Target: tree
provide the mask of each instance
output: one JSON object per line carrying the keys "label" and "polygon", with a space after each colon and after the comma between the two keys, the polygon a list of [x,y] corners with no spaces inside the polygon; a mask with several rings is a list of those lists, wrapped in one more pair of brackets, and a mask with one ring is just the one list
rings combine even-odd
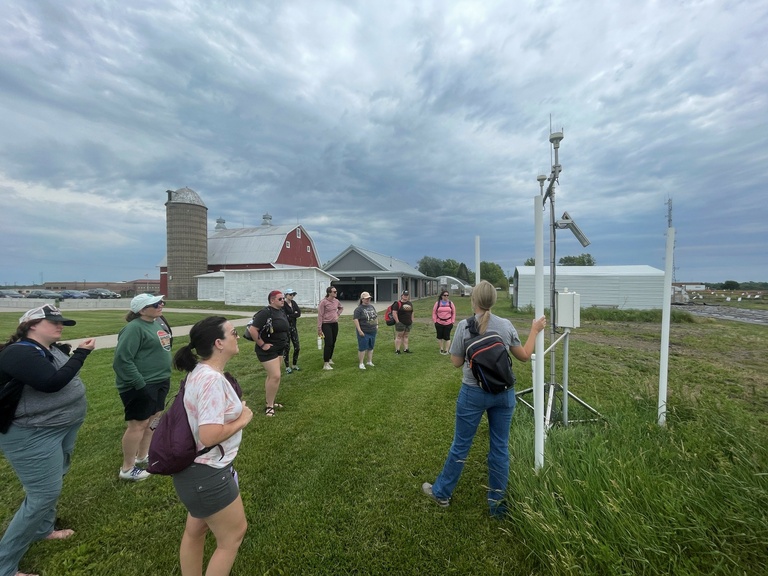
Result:
{"label": "tree", "polygon": [[459,262],[452,259],[447,259],[443,261],[442,274],[449,276],[457,277],[457,273],[459,266]]}
{"label": "tree", "polygon": [[559,259],[559,265],[566,266],[595,266],[596,262],[592,255],[587,253],[585,253],[578,256],[565,256]]}
{"label": "tree", "polygon": [[463,262],[459,264],[456,274],[456,278],[460,279],[466,283],[470,283],[470,274],[465,264]]}
{"label": "tree", "polygon": [[535,258],[531,257],[531,258],[526,259],[524,263],[524,266],[535,266]]}
{"label": "tree", "polygon": [[443,270],[443,261],[433,257],[425,256],[417,262],[417,269],[423,274],[430,277],[436,277],[441,275]]}
{"label": "tree", "polygon": [[728,280],[724,282],[722,286],[724,290],[737,290],[741,287],[740,286],[739,282],[731,280]]}
{"label": "tree", "polygon": [[480,262],[480,275],[481,279],[488,281],[496,287],[499,287],[503,289],[508,289],[508,281],[502,268],[498,264],[490,262]]}

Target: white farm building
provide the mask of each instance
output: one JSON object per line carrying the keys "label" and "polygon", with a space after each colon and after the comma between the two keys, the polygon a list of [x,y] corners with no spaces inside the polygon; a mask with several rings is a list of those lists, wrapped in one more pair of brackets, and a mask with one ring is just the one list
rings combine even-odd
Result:
{"label": "white farm building", "polygon": [[294,289],[297,293],[295,300],[300,307],[317,308],[321,298],[326,297],[326,288],[338,278],[316,267],[278,266],[270,269],[226,270],[196,276],[199,300],[217,301],[235,305],[266,306],[269,292],[273,290],[281,290]]}
{"label": "white farm building", "polygon": [[[557,266],[556,271],[555,287],[558,292],[567,290],[580,294],[581,308],[600,307],[624,309],[662,309],[665,272],[647,265],[629,265],[627,266]],[[535,303],[535,266],[520,266],[515,268],[512,293],[514,305],[518,308],[533,307]],[[548,266],[544,266],[544,297],[545,307],[549,307],[550,278]]]}

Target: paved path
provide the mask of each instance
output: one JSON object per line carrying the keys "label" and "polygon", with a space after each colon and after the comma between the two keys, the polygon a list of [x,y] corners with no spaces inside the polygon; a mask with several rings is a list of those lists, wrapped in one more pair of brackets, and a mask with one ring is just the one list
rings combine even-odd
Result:
{"label": "paved path", "polygon": [[[201,309],[171,308],[166,308],[163,312],[178,313],[196,313],[226,316],[233,325],[237,327],[246,325],[254,314],[250,312],[227,310]],[[105,335],[96,337],[96,349],[101,349],[114,348],[117,343],[117,334]],[[358,304],[358,301],[344,301],[342,304],[344,308],[342,315],[347,316],[351,316]],[[174,337],[188,335],[192,325],[187,325],[183,326],[172,326],[173,333]],[[385,310],[390,303],[385,302],[373,304],[379,312]],[[70,344],[74,347],[84,339],[81,339],[69,340],[63,342]],[[307,318],[317,318],[317,313],[302,313],[302,317]],[[25,308],[22,313],[27,310]]]}

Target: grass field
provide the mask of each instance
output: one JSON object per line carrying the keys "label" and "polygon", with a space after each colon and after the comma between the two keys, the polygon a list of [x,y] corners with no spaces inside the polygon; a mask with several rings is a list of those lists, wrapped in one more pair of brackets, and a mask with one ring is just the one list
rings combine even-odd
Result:
{"label": "grass field", "polygon": [[[273,419],[263,418],[264,374],[248,343],[241,339],[241,353],[229,364],[257,415],[246,430],[237,464],[249,528],[232,574],[510,574],[557,575],[768,574],[768,358],[768,327],[698,319],[676,313],[670,340],[669,407],[666,428],[655,425],[661,313],[590,317],[571,335],[570,389],[605,415],[606,421],[551,429],[546,445],[544,470],[533,472],[533,419],[530,410],[519,405],[511,429],[510,516],[501,522],[488,517],[485,504],[487,427],[484,421],[449,509],[441,509],[420,494],[421,482],[435,480],[452,439],[455,400],[461,375],[438,350],[427,311],[432,302],[419,301],[410,355],[394,356],[390,328],[380,330],[372,369],[358,370],[352,318],[343,317],[333,372],[321,372],[322,358],[315,345],[315,319],[299,319],[303,346],[299,373],[284,375],[278,399],[287,406]],[[88,390],[89,414],[79,436],[71,472],[66,479],[58,514],[78,532],[71,541],[35,543],[24,559],[21,569],[50,576],[178,574],[177,550],[185,515],[168,477],[155,477],[137,485],[117,481],[123,416],[111,369],[112,350],[100,350],[90,355],[82,374]],[[6,461],[0,458],[0,528],[5,526],[24,495]],[[532,319],[500,302],[495,312],[511,318],[524,339]],[[531,385],[530,365],[515,364],[520,390]],[[460,316],[469,315],[468,299],[457,299]],[[102,318],[104,334],[115,331],[110,319]],[[569,403],[571,419],[581,417],[577,404]],[[86,336],[74,333],[81,325],[66,330],[65,338]],[[0,328],[9,333],[8,321],[0,314]],[[90,333],[100,333],[95,320]]]}

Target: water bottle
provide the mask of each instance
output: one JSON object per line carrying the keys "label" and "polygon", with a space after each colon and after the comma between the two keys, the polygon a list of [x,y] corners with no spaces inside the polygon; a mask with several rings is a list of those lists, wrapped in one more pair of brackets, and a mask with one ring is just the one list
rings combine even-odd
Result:
{"label": "water bottle", "polygon": [[317,346],[318,350],[322,350],[323,346],[323,338],[322,336],[318,336],[317,341]]}

